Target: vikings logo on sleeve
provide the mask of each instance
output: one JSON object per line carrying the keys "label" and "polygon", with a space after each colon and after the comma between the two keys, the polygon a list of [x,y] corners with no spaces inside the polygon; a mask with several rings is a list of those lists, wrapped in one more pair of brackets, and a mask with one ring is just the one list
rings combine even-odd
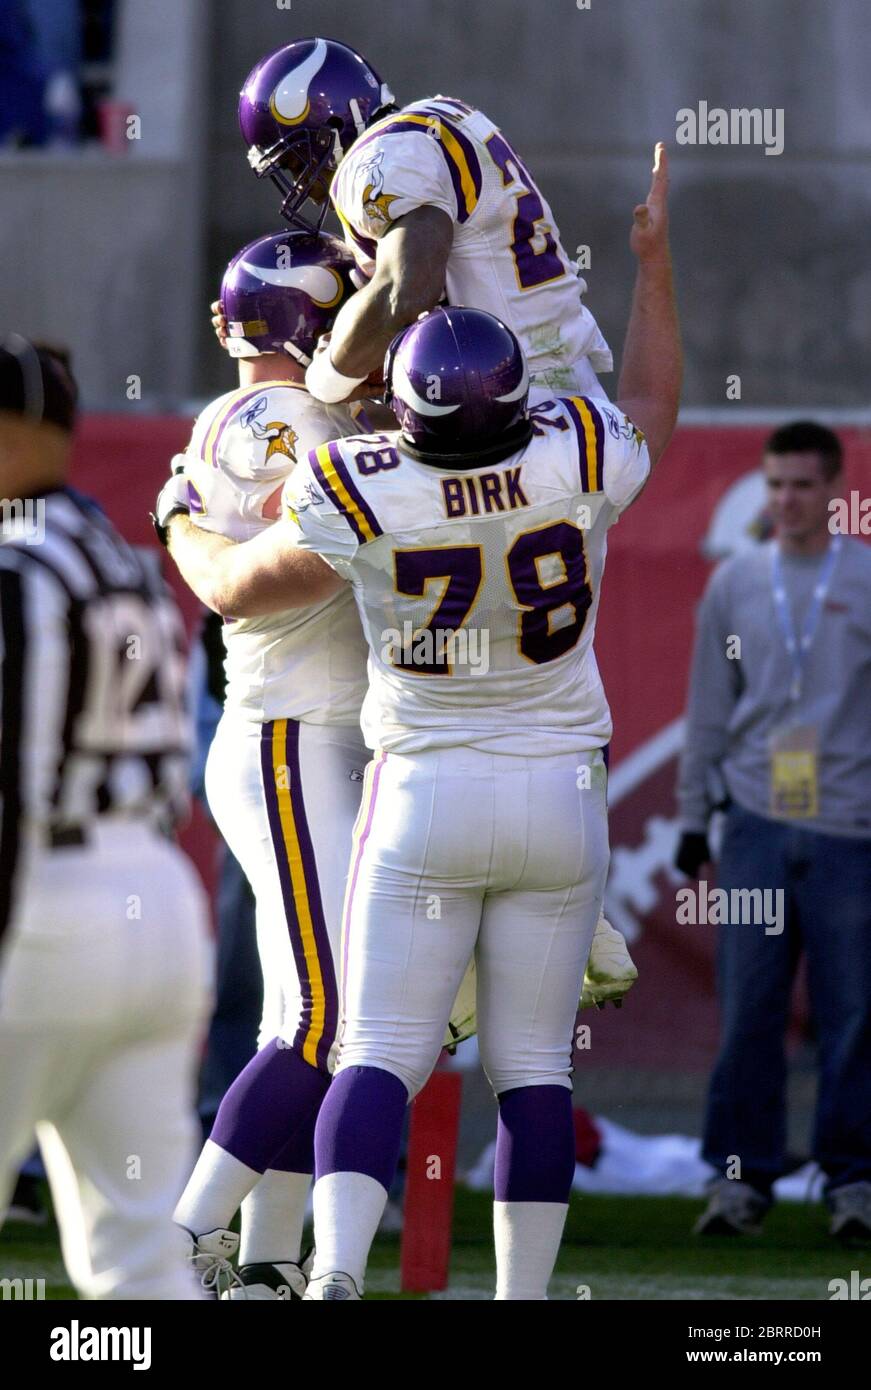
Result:
{"label": "vikings logo on sleeve", "polygon": [[387,225],[391,220],[390,205],[397,200],[397,196],[384,192],[383,160],[385,152],[381,151],[372,158],[363,163],[356,172],[355,183],[363,185],[361,197],[363,211],[368,220]]}
{"label": "vikings logo on sleeve", "polygon": [[268,441],[266,456],[266,462],[276,454],[282,454],[295,463],[297,462],[295,447],[299,437],[290,425],[281,421],[273,421],[261,426],[255,421],[252,425],[252,431],[257,439],[263,441]]}
{"label": "vikings logo on sleeve", "polygon": [[282,499],[283,516],[295,522],[299,521],[299,514],[311,508],[325,506],[326,498],[309,477],[303,481],[289,478],[283,486]]}
{"label": "vikings logo on sleeve", "polygon": [[470,140],[433,105],[414,107],[384,119],[361,137],[345,164],[341,165],[331,190],[332,200],[354,247],[373,254],[373,247],[366,244],[368,237],[378,238],[396,219],[423,205],[441,208],[452,220],[464,225],[477,207],[482,189],[481,164]]}
{"label": "vikings logo on sleeve", "polygon": [[244,429],[250,429],[256,440],[268,442],[264,461],[268,462],[275,454],[281,454],[295,464],[297,461],[296,446],[299,436],[290,425],[283,421],[272,421],[261,424],[257,417],[267,409],[267,398],[262,395],[241,417],[241,423]]}

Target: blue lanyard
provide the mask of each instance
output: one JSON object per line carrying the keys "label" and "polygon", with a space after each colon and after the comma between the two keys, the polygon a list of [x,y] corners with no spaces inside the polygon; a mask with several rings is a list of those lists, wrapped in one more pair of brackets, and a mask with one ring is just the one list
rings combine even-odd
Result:
{"label": "blue lanyard", "polygon": [[793,701],[797,701],[801,698],[804,665],[816,635],[842,543],[842,536],[836,535],[830,543],[814,589],[812,600],[800,638],[796,635],[791,609],[784,581],[782,562],[778,543],[774,541],[772,552],[772,575],[774,606],[786,648],[793,664],[793,677],[790,694]]}

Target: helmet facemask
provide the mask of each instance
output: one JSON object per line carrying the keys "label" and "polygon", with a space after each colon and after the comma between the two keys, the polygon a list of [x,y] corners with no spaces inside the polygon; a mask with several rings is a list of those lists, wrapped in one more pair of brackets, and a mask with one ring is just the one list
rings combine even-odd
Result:
{"label": "helmet facemask", "polygon": [[[329,207],[329,182],[343,153],[339,144],[338,131],[332,127],[317,131],[301,130],[285,136],[268,150],[261,151],[254,147],[249,151],[249,161],[258,178],[269,177],[282,194],[281,216],[292,226],[316,235],[320,232]],[[305,216],[301,210],[310,199],[318,210],[313,215]]]}

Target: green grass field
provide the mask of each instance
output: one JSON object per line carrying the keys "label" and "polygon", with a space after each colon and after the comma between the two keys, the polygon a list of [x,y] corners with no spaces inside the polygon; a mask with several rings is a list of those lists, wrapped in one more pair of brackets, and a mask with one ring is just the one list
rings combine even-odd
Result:
{"label": "green grass field", "polygon": [[[773,1210],[760,1237],[735,1241],[724,1238],[694,1239],[688,1231],[702,1203],[674,1198],[574,1197],[567,1229],[551,1291],[551,1298],[576,1300],[578,1285],[588,1285],[591,1299],[722,1300],[827,1300],[829,1279],[849,1277],[851,1269],[869,1270],[870,1252],[843,1250],[826,1235],[826,1214],[821,1207],[789,1204]],[[490,1232],[491,1204],[487,1196],[458,1189],[450,1283],[446,1291],[429,1297],[452,1300],[492,1299],[494,1270]],[[65,1279],[55,1226],[39,1229],[10,1223],[0,1234],[0,1277],[45,1278],[47,1298],[61,1299],[74,1296]],[[378,1239],[370,1265],[366,1296],[381,1299],[425,1297],[399,1294],[399,1240],[392,1237]]]}

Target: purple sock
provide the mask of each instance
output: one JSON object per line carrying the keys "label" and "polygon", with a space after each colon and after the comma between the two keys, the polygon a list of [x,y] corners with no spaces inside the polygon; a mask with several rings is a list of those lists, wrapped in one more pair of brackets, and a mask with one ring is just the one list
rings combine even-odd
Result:
{"label": "purple sock", "polygon": [[[318,1110],[330,1083],[329,1076],[305,1062],[296,1052],[274,1039],[258,1052],[234,1081],[222,1100],[210,1137],[213,1142],[250,1167],[261,1173],[269,1167],[279,1166],[288,1171],[311,1172],[311,1167],[295,1167],[284,1160],[299,1136],[299,1153],[311,1160],[311,1133]],[[306,1148],[306,1129],[310,1135]],[[275,1164],[276,1155],[283,1161]]]}
{"label": "purple sock", "polygon": [[367,1174],[389,1190],[395,1174],[399,1156],[403,1119],[409,1097],[405,1086],[396,1076],[380,1068],[354,1066],[342,1071],[335,1077],[319,1113],[315,1135],[316,1179],[333,1172],[357,1172]]}
{"label": "purple sock", "polygon": [[568,1203],[575,1166],[575,1148],[571,1090],[554,1085],[522,1087],[505,1092],[498,1097],[499,1109],[494,1184],[496,1201]]}
{"label": "purple sock", "polygon": [[314,1174],[314,1138],[318,1114],[321,1107],[318,1103],[311,1108],[310,1112],[288,1141],[269,1161],[268,1165],[270,1169],[284,1172]]}

